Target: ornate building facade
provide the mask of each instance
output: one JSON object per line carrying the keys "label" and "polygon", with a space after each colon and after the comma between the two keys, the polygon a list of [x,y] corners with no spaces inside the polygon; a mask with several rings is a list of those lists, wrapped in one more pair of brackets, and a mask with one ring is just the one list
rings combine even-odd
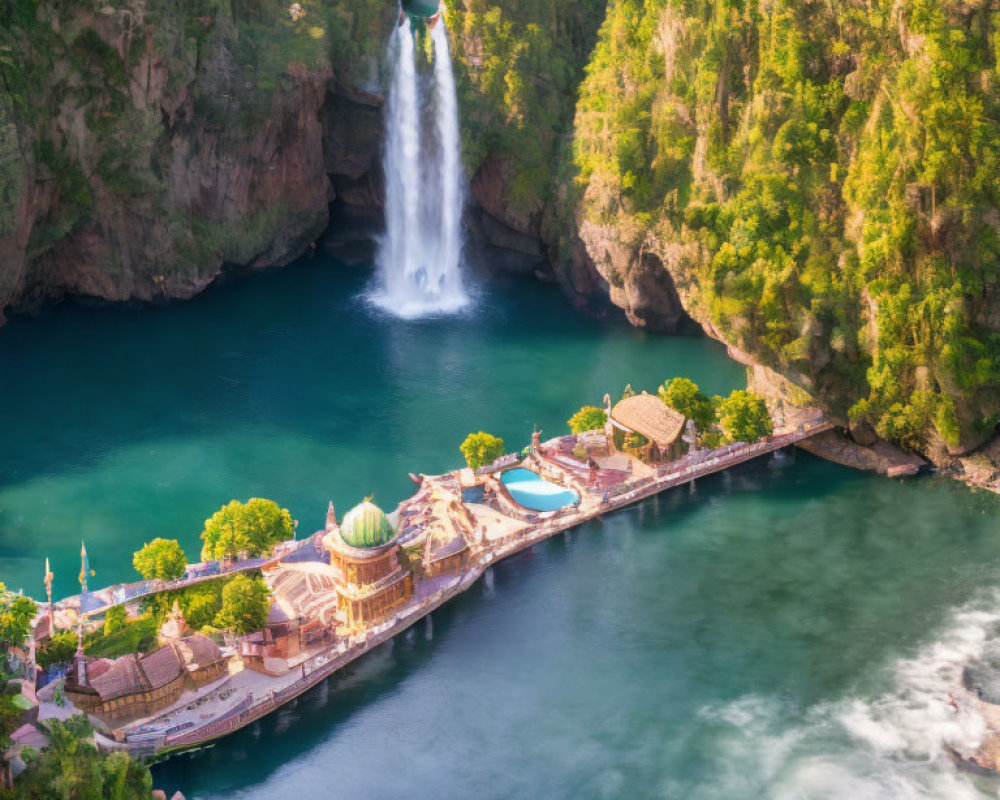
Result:
{"label": "ornate building facade", "polygon": [[331,506],[327,521],[327,531],[323,541],[335,576],[335,586],[345,623],[351,628],[368,626],[382,621],[392,615],[397,608],[407,602],[413,595],[413,575],[400,562],[396,533],[384,512],[369,500],[365,500],[346,514],[339,526]]}

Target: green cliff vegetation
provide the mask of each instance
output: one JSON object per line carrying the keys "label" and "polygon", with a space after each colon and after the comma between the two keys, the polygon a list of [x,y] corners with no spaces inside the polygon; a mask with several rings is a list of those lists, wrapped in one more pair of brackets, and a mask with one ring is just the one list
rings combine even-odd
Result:
{"label": "green cliff vegetation", "polygon": [[758,359],[797,380],[840,413],[869,419],[882,436],[919,448],[941,439],[950,446],[972,446],[994,430],[1000,411],[1000,323],[994,312],[1000,241],[1000,127],[999,12],[989,3],[952,0],[883,0],[803,3],[795,0],[611,0],[577,105],[573,165],[586,220],[612,229],[635,246],[658,249],[694,316]]}
{"label": "green cliff vegetation", "polygon": [[[320,137],[302,132],[295,117],[305,113],[319,129],[318,111],[334,72],[340,85],[375,82],[391,5],[383,0],[301,0],[294,16],[285,0],[232,3],[221,0],[114,0],[5,0],[0,3],[0,308],[36,284],[56,294],[63,287],[110,297],[187,295],[212,279],[224,262],[243,264],[284,256],[318,236],[327,220]],[[318,163],[316,174],[286,175],[287,186],[267,187],[268,176],[254,166],[284,156],[294,168],[308,159]],[[243,166],[242,183],[227,185]],[[81,238],[87,246],[68,244]]]}
{"label": "green cliff vegetation", "polygon": [[539,213],[552,188],[558,154],[571,131],[576,89],[603,15],[606,0],[446,0],[456,56],[463,68],[459,72],[464,156],[473,173],[488,156],[509,161],[512,174],[506,186],[507,200],[517,215]]}

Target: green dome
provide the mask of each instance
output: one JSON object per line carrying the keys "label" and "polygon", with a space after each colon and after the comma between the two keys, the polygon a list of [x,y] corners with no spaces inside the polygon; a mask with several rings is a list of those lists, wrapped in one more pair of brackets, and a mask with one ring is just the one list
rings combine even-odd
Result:
{"label": "green dome", "polygon": [[386,544],[395,538],[396,534],[384,512],[369,500],[365,500],[349,511],[344,517],[340,527],[340,534],[345,543],[355,548],[374,548]]}

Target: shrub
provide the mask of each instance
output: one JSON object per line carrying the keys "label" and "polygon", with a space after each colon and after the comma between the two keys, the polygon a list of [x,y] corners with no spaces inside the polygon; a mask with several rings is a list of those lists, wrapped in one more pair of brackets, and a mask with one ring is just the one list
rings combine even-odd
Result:
{"label": "shrub", "polygon": [[503,439],[481,431],[477,433],[470,433],[460,447],[461,452],[470,468],[477,469],[493,462],[505,454],[505,447]]}
{"label": "shrub", "polygon": [[270,608],[269,597],[270,593],[265,583],[260,578],[251,578],[245,575],[237,575],[222,589],[222,607],[215,620],[217,626],[227,629],[237,636],[243,636],[263,628],[266,623]]}
{"label": "shrub", "polygon": [[602,430],[607,420],[607,414],[603,409],[593,406],[584,406],[571,417],[567,422],[572,433],[577,434],[595,430]]}
{"label": "shrub", "polygon": [[105,636],[112,634],[125,627],[127,623],[127,614],[124,606],[114,606],[106,612],[104,627],[104,632]]}
{"label": "shrub", "polygon": [[76,634],[69,631],[63,631],[55,634],[44,649],[36,652],[36,662],[41,668],[46,669],[52,665],[65,663],[71,660],[76,652],[78,643]]}
{"label": "shrub", "polygon": [[146,544],[134,554],[133,563],[135,568],[144,579],[173,580],[184,576],[187,566],[187,559],[182,549],[177,541],[157,538]]}
{"label": "shrub", "polygon": [[728,397],[722,400],[719,405],[719,420],[729,440],[751,443],[770,436],[773,430],[771,417],[763,397],[752,392],[737,389]]}
{"label": "shrub", "polygon": [[677,377],[663,384],[659,390],[659,396],[664,403],[693,421],[697,429],[702,432],[709,430],[715,421],[715,409],[710,398],[701,392],[697,384],[687,378]]}

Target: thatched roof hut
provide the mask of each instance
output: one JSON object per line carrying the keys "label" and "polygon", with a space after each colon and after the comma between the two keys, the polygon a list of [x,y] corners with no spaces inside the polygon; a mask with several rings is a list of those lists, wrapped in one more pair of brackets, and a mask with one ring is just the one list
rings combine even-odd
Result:
{"label": "thatched roof hut", "polygon": [[680,436],[684,428],[685,416],[666,405],[660,398],[644,393],[622,399],[611,410],[611,421],[616,427],[640,434],[652,442],[662,451],[670,447]]}

